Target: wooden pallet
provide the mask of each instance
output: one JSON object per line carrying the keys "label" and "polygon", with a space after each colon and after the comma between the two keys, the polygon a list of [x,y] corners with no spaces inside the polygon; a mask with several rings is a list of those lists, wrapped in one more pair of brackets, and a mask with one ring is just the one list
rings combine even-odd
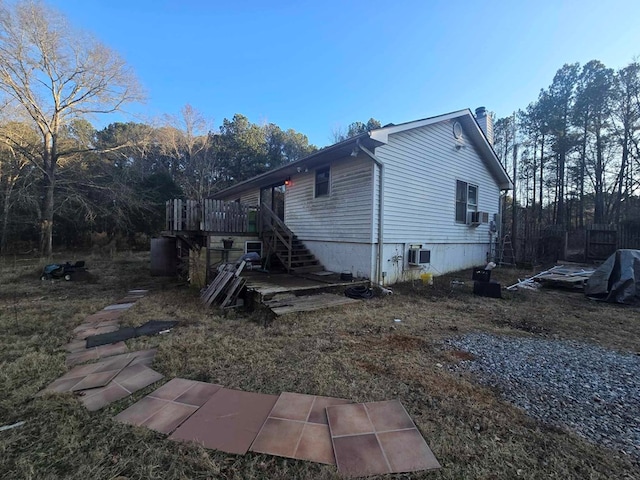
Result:
{"label": "wooden pallet", "polygon": [[234,306],[238,296],[244,287],[246,282],[240,275],[246,264],[243,260],[237,268],[233,267],[231,264],[227,264],[218,274],[211,283],[201,294],[201,299],[206,306],[211,306],[214,302],[220,304],[222,308]]}

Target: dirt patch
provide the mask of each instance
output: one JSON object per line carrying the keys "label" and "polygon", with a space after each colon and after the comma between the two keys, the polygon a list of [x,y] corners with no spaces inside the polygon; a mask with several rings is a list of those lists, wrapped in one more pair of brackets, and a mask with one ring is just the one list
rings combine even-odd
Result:
{"label": "dirt patch", "polygon": [[475,360],[475,355],[467,351],[459,350],[452,350],[447,352],[450,356],[456,359],[461,360],[468,361]]}
{"label": "dirt patch", "polygon": [[359,367],[369,373],[377,375],[384,375],[389,374],[389,369],[381,365],[368,362],[361,361],[357,363]]}
{"label": "dirt patch", "polygon": [[387,343],[391,349],[397,349],[405,351],[409,351],[419,349],[423,347],[427,343],[423,339],[416,337],[398,334],[387,336]]}

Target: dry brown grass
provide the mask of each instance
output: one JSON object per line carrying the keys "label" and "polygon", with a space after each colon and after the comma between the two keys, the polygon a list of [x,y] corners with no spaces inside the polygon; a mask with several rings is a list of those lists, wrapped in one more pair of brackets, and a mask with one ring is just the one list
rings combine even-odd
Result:
{"label": "dry brown grass", "polygon": [[[232,479],[339,478],[333,467],[263,455],[235,456],[169,441],[160,434],[115,423],[111,418],[154,388],[150,388],[98,412],[88,413],[70,394],[32,398],[35,393],[65,371],[63,345],[84,317],[120,298],[129,288],[149,286],[153,291],[123,317],[125,324],[138,324],[150,319],[177,319],[182,323],[170,335],[129,341],[129,348],[159,346],[154,367],[169,378],[177,376],[222,384],[229,387],[274,394],[287,391],[336,396],[360,402],[400,398],[443,466],[442,470],[395,477],[441,479],[640,478],[640,466],[619,453],[589,443],[574,434],[540,424],[500,399],[498,393],[479,385],[470,377],[450,373],[445,365],[468,358],[468,352],[444,350],[440,345],[446,337],[479,330],[503,334],[577,339],[625,351],[640,352],[638,310],[591,302],[578,293],[551,291],[507,293],[502,301],[471,296],[469,283],[450,291],[450,276],[436,278],[433,288],[411,283],[397,288],[393,296],[364,301],[359,305],[281,317],[264,328],[255,316],[232,312],[224,316],[200,306],[196,292],[171,280],[148,278],[146,255],[129,255],[114,261],[87,258],[93,281],[40,283],[38,263],[3,258],[0,280],[0,425],[26,420],[24,427],[0,433],[0,477],[15,479],[102,478],[155,479]],[[493,276],[508,283],[522,272],[496,271]]]}

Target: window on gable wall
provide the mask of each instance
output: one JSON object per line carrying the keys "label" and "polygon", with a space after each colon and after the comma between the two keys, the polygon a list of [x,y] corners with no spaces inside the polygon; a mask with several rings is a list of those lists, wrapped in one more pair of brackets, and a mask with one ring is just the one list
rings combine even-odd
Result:
{"label": "window on gable wall", "polygon": [[478,187],[459,180],[456,183],[456,208],[455,221],[458,223],[467,223],[468,216],[469,212],[477,212],[478,206]]}
{"label": "window on gable wall", "polygon": [[316,170],[315,181],[315,197],[325,196],[329,195],[330,175],[330,167],[328,166]]}

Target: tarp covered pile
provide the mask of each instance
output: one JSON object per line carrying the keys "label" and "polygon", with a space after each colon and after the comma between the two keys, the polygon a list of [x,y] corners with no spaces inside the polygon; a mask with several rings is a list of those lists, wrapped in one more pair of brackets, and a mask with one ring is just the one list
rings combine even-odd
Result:
{"label": "tarp covered pile", "polygon": [[625,249],[621,249],[612,254],[591,276],[587,282],[585,288],[585,295],[604,300],[608,302],[631,304],[640,303],[640,250]]}

